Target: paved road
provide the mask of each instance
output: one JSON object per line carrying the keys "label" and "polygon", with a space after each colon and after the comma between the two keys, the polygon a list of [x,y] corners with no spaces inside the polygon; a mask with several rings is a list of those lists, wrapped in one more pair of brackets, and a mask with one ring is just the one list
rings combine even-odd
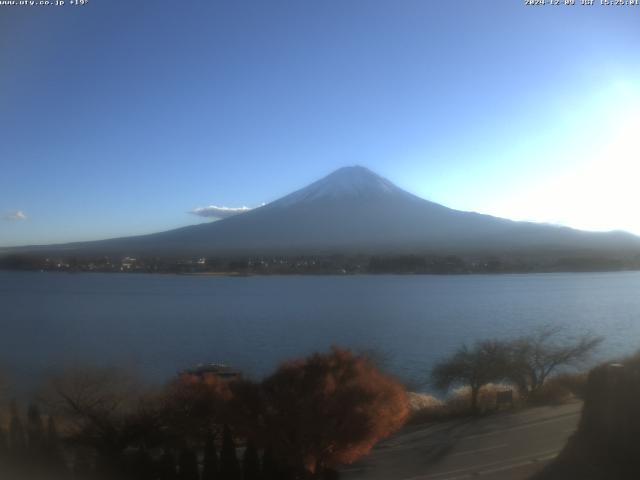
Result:
{"label": "paved road", "polygon": [[515,480],[526,479],[557,455],[575,429],[580,415],[581,403],[577,402],[562,406],[533,408],[517,413],[503,413],[474,420],[459,420],[423,427],[409,427],[378,445],[368,457],[344,470],[341,478],[348,480],[459,480],[477,477],[490,480]]}

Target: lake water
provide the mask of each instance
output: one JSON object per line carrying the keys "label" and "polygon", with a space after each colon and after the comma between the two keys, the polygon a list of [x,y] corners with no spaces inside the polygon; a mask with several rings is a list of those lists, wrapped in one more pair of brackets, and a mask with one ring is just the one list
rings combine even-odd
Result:
{"label": "lake water", "polygon": [[590,331],[607,337],[600,351],[600,358],[631,353],[640,347],[640,272],[611,273],[450,276],[287,276],[241,278],[127,274],[83,274],[0,272],[0,365],[15,377],[36,381],[43,373],[78,364],[100,365],[113,364],[134,368],[153,380],[166,379],[182,368],[205,362],[226,362],[258,377],[272,370],[282,360],[337,345],[362,349],[377,348],[389,356],[389,366],[401,376],[424,379],[430,366],[465,342],[490,337],[507,337],[525,333],[538,324],[564,324],[571,333]]}

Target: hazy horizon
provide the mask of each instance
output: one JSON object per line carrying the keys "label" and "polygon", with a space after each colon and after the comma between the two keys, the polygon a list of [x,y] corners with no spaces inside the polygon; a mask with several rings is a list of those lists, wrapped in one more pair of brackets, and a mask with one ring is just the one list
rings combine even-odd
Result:
{"label": "hazy horizon", "polygon": [[79,8],[3,8],[0,20],[0,97],[4,114],[1,119],[0,168],[0,246],[64,243],[145,234],[203,222],[203,217],[189,213],[211,205],[231,209],[260,207],[345,165],[363,164],[407,191],[451,208],[507,218],[557,224],[590,231],[623,230],[640,235],[640,224],[634,210],[640,196],[634,184],[640,142],[634,132],[640,109],[640,62],[630,47],[640,39],[633,8],[589,7],[531,8],[509,1],[433,5],[413,0],[393,7],[386,1],[306,4],[297,2],[177,4],[163,1],[132,7],[131,2],[95,0]]}

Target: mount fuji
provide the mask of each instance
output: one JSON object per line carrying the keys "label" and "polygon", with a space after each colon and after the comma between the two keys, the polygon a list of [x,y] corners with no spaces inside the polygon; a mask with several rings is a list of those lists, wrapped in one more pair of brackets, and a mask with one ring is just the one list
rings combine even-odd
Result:
{"label": "mount fuji", "polygon": [[368,254],[419,253],[455,253],[554,252],[640,252],[640,238],[624,232],[586,232],[553,225],[513,221],[482,214],[455,210],[423,199],[401,189],[388,180],[361,166],[343,167],[308,186],[264,206],[221,220],[148,235],[53,246],[28,247],[30,251],[51,252],[79,255],[87,254],[154,255],[236,255],[364,253]]}

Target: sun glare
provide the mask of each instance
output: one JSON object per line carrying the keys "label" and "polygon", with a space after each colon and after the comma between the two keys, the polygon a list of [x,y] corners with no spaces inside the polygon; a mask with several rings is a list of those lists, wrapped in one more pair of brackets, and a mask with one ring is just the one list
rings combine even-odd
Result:
{"label": "sun glare", "polygon": [[[565,225],[580,229],[597,231],[624,230],[640,235],[640,216],[637,211],[637,206],[640,202],[640,190],[637,186],[637,179],[640,172],[640,137],[638,130],[640,123],[640,94],[627,83],[614,84],[606,105],[593,110],[588,134],[579,136],[585,144],[575,144],[573,150],[580,158],[557,158],[558,168],[547,181],[511,199],[498,214],[519,220],[540,221]],[[563,168],[565,164],[579,165],[568,170]]]}

